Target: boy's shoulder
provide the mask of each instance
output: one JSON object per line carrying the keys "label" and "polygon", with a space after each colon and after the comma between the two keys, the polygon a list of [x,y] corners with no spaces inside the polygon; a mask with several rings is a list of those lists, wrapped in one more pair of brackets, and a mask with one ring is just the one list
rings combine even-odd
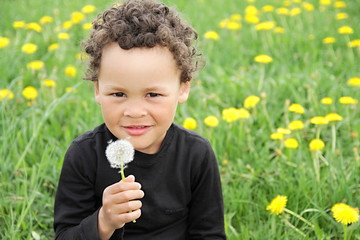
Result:
{"label": "boy's shoulder", "polygon": [[107,128],[105,124],[104,123],[100,125],[91,130],[85,132],[77,137],[72,141],[72,145],[82,146],[84,147],[97,145],[97,146],[106,144],[111,140],[114,138],[114,137]]}
{"label": "boy's shoulder", "polygon": [[187,129],[182,126],[176,124],[172,124],[172,126],[171,127],[176,134],[179,139],[179,140],[186,141],[189,145],[196,144],[201,144],[209,145],[209,140],[205,138],[199,134],[191,130],[189,130]]}

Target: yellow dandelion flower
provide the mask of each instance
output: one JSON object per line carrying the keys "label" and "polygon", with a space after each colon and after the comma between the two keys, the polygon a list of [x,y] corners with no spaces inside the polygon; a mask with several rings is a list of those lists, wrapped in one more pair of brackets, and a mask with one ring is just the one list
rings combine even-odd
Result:
{"label": "yellow dandelion flower", "polygon": [[260,12],[259,11],[254,5],[248,5],[245,9],[245,13],[247,14],[256,15]]}
{"label": "yellow dandelion flower", "polygon": [[310,141],[309,145],[310,151],[317,151],[321,150],[325,147],[325,143],[320,139],[314,139]]}
{"label": "yellow dandelion flower", "polygon": [[268,22],[263,22],[256,25],[255,26],[255,30],[257,31],[266,30],[270,30],[274,29],[274,28],[276,24],[274,21],[266,21]]}
{"label": "yellow dandelion flower", "polygon": [[283,34],[285,31],[286,30],[282,27],[275,27],[274,30],[275,33],[279,34]]}
{"label": "yellow dandelion flower", "polygon": [[229,108],[223,109],[222,114],[223,121],[224,120],[228,122],[232,122],[238,119],[236,113],[236,108],[230,107],[232,108]]}
{"label": "yellow dandelion flower", "polygon": [[354,105],[358,103],[358,100],[353,98],[349,96],[343,96],[345,97],[341,97],[339,100],[340,103],[343,104],[352,104]]}
{"label": "yellow dandelion flower", "polygon": [[348,18],[348,14],[346,13],[337,13],[335,17],[337,20],[343,20]]}
{"label": "yellow dandelion flower", "polygon": [[353,77],[351,78],[347,81],[347,85],[352,86],[360,86],[360,77]]}
{"label": "yellow dandelion flower", "polygon": [[44,68],[45,65],[44,62],[38,60],[34,60],[36,61],[29,62],[27,65],[28,68],[34,70],[38,70]]}
{"label": "yellow dandelion flower", "polygon": [[294,112],[299,114],[303,114],[305,111],[303,107],[299,104],[293,103],[295,104],[291,104],[288,109],[290,112]]}
{"label": "yellow dandelion flower", "polygon": [[26,99],[31,100],[36,99],[38,95],[38,92],[36,88],[32,86],[27,86],[27,87],[23,89],[22,94]]}
{"label": "yellow dandelion flower", "polygon": [[306,2],[304,2],[303,1],[302,6],[306,11],[313,11],[314,9],[314,5],[310,3]]}
{"label": "yellow dandelion flower", "polygon": [[0,37],[0,49],[3,48],[7,47],[10,43],[10,39],[5,37]]}
{"label": "yellow dandelion flower", "polygon": [[88,14],[94,12],[96,9],[96,7],[92,5],[85,5],[81,10],[83,13]]}
{"label": "yellow dandelion flower", "polygon": [[214,127],[218,126],[219,122],[218,118],[215,116],[209,116],[204,119],[204,124],[210,127]]}
{"label": "yellow dandelion flower", "polygon": [[75,55],[75,58],[78,60],[84,60],[89,58],[89,55],[87,53],[83,52],[81,53],[79,53]]}
{"label": "yellow dandelion flower", "polygon": [[318,116],[311,118],[310,121],[312,124],[319,125],[324,125],[329,123],[329,122],[326,117],[321,116]]}
{"label": "yellow dandelion flower", "polygon": [[287,135],[291,133],[291,130],[284,128],[277,128],[277,132],[283,134],[283,135]]}
{"label": "yellow dandelion flower", "polygon": [[36,52],[38,48],[39,47],[35,44],[31,43],[27,43],[23,45],[21,49],[22,51],[23,52],[27,54],[32,54]]}
{"label": "yellow dandelion flower", "polygon": [[71,21],[66,21],[62,23],[62,28],[67,30],[71,28],[73,26],[73,22]]}
{"label": "yellow dandelion flower", "polygon": [[237,30],[241,29],[242,26],[240,22],[233,21],[229,21],[226,26],[227,29],[232,30]]}
{"label": "yellow dandelion flower", "polygon": [[242,109],[238,109],[231,107],[232,108],[223,109],[222,114],[223,121],[224,120],[228,122],[232,122],[235,121],[239,119],[243,119],[248,118],[250,117],[250,113],[245,109],[241,108]]}
{"label": "yellow dandelion flower", "polygon": [[280,15],[289,15],[289,9],[287,8],[281,7],[283,8],[280,8],[276,9],[276,13]]}
{"label": "yellow dandelion flower", "polygon": [[262,63],[266,64],[271,62],[273,61],[272,57],[269,56],[264,54],[263,54],[256,56],[254,59],[255,62]]}
{"label": "yellow dandelion flower", "polygon": [[237,114],[239,118],[240,119],[246,119],[250,117],[250,115],[249,111],[243,108],[239,108],[241,109],[237,109]]}
{"label": "yellow dandelion flower", "polygon": [[230,16],[230,20],[235,21],[240,21],[241,19],[241,15],[239,14],[233,14]]}
{"label": "yellow dandelion flower", "polygon": [[66,87],[65,90],[65,92],[71,92],[75,93],[78,91],[74,88],[70,87]]}
{"label": "yellow dandelion flower", "polygon": [[229,21],[230,23],[230,20],[229,19],[225,19],[221,21],[220,22],[218,25],[220,28],[226,28],[226,27]]}
{"label": "yellow dandelion flower", "polygon": [[54,43],[48,46],[48,50],[49,52],[54,51],[59,48],[60,45],[58,43]]}
{"label": "yellow dandelion flower", "polygon": [[260,22],[260,20],[258,16],[254,14],[246,14],[244,18],[247,23],[254,24],[258,24],[256,23]]}
{"label": "yellow dandelion flower", "polygon": [[244,107],[248,109],[253,108],[259,103],[260,99],[259,97],[254,95],[251,95],[247,97],[244,101]]}
{"label": "yellow dandelion flower", "polygon": [[327,44],[332,44],[336,42],[336,39],[333,37],[327,37],[323,39],[322,42],[322,43]]}
{"label": "yellow dandelion flower", "polygon": [[300,130],[304,128],[304,123],[300,120],[293,120],[295,121],[291,121],[288,126],[289,129],[292,130]]}
{"label": "yellow dandelion flower", "polygon": [[285,0],[284,2],[283,0],[283,5],[288,7],[291,6],[292,2],[289,0]]}
{"label": "yellow dandelion flower", "polygon": [[331,0],[320,0],[320,4],[323,5],[327,6],[331,5]]}
{"label": "yellow dandelion flower", "polygon": [[271,134],[270,137],[271,139],[275,140],[279,140],[283,139],[284,136],[285,135],[279,132],[275,132]]}
{"label": "yellow dandelion flower", "polygon": [[360,39],[355,39],[353,40],[349,42],[348,41],[348,46],[352,48],[359,47],[360,47]]}
{"label": "yellow dandelion flower", "polygon": [[197,122],[194,118],[188,117],[190,118],[186,118],[183,123],[183,127],[190,130],[194,130],[197,126]]}
{"label": "yellow dandelion flower", "polygon": [[83,29],[86,30],[90,30],[93,26],[93,24],[91,23],[84,23],[82,26]]}
{"label": "yellow dandelion flower", "polygon": [[278,215],[283,213],[286,206],[288,200],[286,196],[279,195],[275,197],[266,208],[266,210],[268,210],[272,213],[270,214],[274,214]]}
{"label": "yellow dandelion flower", "polygon": [[354,208],[344,203],[338,203],[334,205],[331,210],[333,214],[334,219],[338,222],[342,223],[342,224],[346,225],[358,222],[359,220],[359,210],[358,208]]}
{"label": "yellow dandelion flower", "polygon": [[81,12],[75,11],[77,12],[72,12],[71,15],[71,21],[73,24],[77,24],[81,22],[85,17],[83,13]]}
{"label": "yellow dandelion flower", "polygon": [[0,89],[0,102],[4,100],[5,99],[13,99],[14,97],[14,95],[12,91],[8,89]]}
{"label": "yellow dandelion flower", "polygon": [[42,82],[43,85],[47,87],[54,87],[58,84],[55,83],[57,82],[51,79],[44,79]]}
{"label": "yellow dandelion flower", "polygon": [[44,17],[40,18],[39,22],[41,23],[39,24],[45,25],[43,24],[52,23],[53,22],[53,18],[50,16],[42,16]]}
{"label": "yellow dandelion flower", "polygon": [[204,35],[205,38],[207,39],[218,40],[219,38],[219,36],[217,32],[213,31],[207,31]]}
{"label": "yellow dandelion flower", "polygon": [[333,103],[333,99],[329,97],[325,97],[321,99],[321,103],[325,105],[329,105]]}
{"label": "yellow dandelion flower", "polygon": [[290,16],[295,16],[301,14],[302,11],[301,8],[294,8],[290,10],[289,13]]}
{"label": "yellow dandelion flower", "polygon": [[25,28],[29,30],[34,30],[32,31],[40,32],[42,31],[42,27],[37,23],[33,22],[26,24]]}
{"label": "yellow dandelion flower", "polygon": [[329,121],[327,122],[335,121],[339,121],[343,120],[343,117],[336,113],[330,113],[325,116],[325,118]]}
{"label": "yellow dandelion flower", "polygon": [[72,77],[75,77],[77,73],[77,71],[75,67],[73,66],[67,66],[64,71],[65,75]]}
{"label": "yellow dandelion flower", "polygon": [[25,21],[14,21],[12,26],[14,26],[12,27],[16,29],[19,28],[24,28],[26,25]]}
{"label": "yellow dandelion flower", "polygon": [[343,26],[339,28],[338,29],[338,33],[341,34],[353,34],[354,32],[354,30],[349,26]]}
{"label": "yellow dandelion flower", "polygon": [[66,40],[70,38],[70,35],[69,34],[64,32],[60,32],[59,34],[58,32],[58,38],[62,40]]}
{"label": "yellow dandelion flower", "polygon": [[273,7],[275,6],[269,5],[265,5],[262,7],[262,11],[265,12],[273,12],[275,8]]}
{"label": "yellow dandelion flower", "polygon": [[334,6],[336,8],[345,8],[346,6],[346,2],[342,1],[335,1]]}
{"label": "yellow dandelion flower", "polygon": [[299,145],[298,141],[294,138],[289,138],[284,141],[284,145],[287,149],[288,148],[294,149],[299,147]]}

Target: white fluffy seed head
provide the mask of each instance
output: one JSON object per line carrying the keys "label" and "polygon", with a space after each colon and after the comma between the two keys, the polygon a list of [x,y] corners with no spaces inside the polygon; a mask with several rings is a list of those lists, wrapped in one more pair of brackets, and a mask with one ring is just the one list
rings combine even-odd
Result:
{"label": "white fluffy seed head", "polygon": [[111,141],[107,147],[105,153],[108,160],[112,168],[120,168],[121,166],[125,166],[125,165],[133,160],[134,154],[134,149],[132,145],[129,141],[122,139],[120,139],[113,142]]}

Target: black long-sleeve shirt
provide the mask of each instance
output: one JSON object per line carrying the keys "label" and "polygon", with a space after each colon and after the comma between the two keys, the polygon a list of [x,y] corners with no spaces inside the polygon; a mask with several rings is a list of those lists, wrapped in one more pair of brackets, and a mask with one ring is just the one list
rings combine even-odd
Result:
{"label": "black long-sleeve shirt", "polygon": [[[173,124],[168,131],[159,152],[155,154],[146,154],[135,150],[134,160],[130,162],[125,170],[126,175],[134,175],[136,179],[141,185],[145,195],[142,200],[142,216],[134,223],[127,223],[123,228],[116,230],[111,239],[140,240],[149,239],[153,240],[226,239],[224,231],[223,202],[219,173],[215,156],[208,141],[195,133]],[[87,132],[74,140],[66,153],[55,199],[54,226],[56,234],[56,239],[83,239],[92,240],[99,239],[97,227],[98,221],[98,211],[102,204],[102,194],[106,187],[120,180],[119,169],[111,168],[105,154],[105,150],[110,140],[117,140],[103,123],[92,131]]]}

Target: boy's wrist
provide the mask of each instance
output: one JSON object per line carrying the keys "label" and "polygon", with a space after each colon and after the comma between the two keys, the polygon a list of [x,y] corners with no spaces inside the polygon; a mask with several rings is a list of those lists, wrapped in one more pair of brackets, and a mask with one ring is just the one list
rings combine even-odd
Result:
{"label": "boy's wrist", "polygon": [[101,240],[107,240],[111,237],[115,230],[115,229],[106,224],[106,222],[104,218],[103,207],[101,207],[98,214],[98,233]]}

